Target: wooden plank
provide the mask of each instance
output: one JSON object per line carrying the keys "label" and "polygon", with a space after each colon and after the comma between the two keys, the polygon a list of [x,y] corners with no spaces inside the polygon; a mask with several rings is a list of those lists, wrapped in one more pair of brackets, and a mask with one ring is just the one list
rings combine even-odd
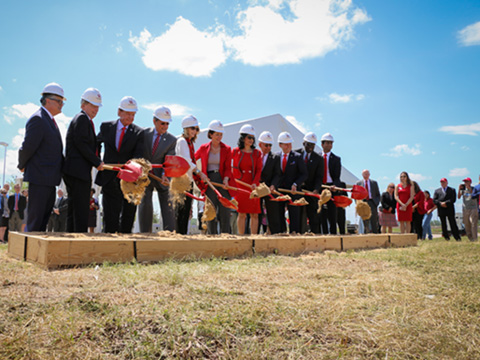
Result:
{"label": "wooden plank", "polygon": [[319,252],[327,250],[331,250],[340,251],[342,250],[341,243],[341,236],[317,236],[313,237],[305,237],[305,252]]}
{"label": "wooden plank", "polygon": [[34,263],[36,263],[44,267],[47,267],[48,258],[47,253],[48,246],[49,244],[49,240],[41,237],[35,236],[28,236],[26,256],[25,260]]}
{"label": "wooden plank", "polygon": [[390,240],[389,242],[391,246],[395,247],[416,246],[417,246],[417,235],[415,234],[390,234]]}
{"label": "wooden plank", "polygon": [[211,238],[204,239],[184,238],[179,239],[165,238],[153,240],[138,240],[136,244],[137,252],[137,260],[140,262],[153,262],[171,258],[177,259],[194,258],[227,257],[252,256],[252,239],[246,238],[227,239]]}
{"label": "wooden plank", "polygon": [[382,248],[387,247],[389,242],[389,236],[384,234],[364,234],[366,235],[350,236],[343,236],[343,250],[359,249],[363,249]]}
{"label": "wooden plank", "polygon": [[25,238],[26,234],[17,232],[9,232],[8,251],[8,253],[11,257],[22,260],[24,259],[24,250]]}
{"label": "wooden plank", "polygon": [[259,254],[273,254],[271,253],[286,255],[297,255],[303,253],[305,250],[305,245],[306,237],[294,237],[287,236],[283,237],[275,237],[255,238],[255,252]]}
{"label": "wooden plank", "polygon": [[48,268],[53,268],[63,266],[85,265],[95,263],[102,263],[107,261],[116,263],[125,262],[129,262],[134,260],[133,251],[133,240],[129,239],[122,240],[116,239],[76,239],[68,240],[64,238],[62,239],[48,239],[48,249],[46,252],[46,258],[43,264]]}

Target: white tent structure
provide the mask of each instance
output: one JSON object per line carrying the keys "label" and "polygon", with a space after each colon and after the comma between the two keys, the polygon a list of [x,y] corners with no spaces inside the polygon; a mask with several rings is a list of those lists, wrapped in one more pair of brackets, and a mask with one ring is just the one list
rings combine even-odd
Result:
{"label": "white tent structure", "polygon": [[[224,125],[225,132],[222,141],[233,148],[237,146],[237,142],[239,137],[239,131],[242,126],[246,124],[251,124],[255,130],[257,139],[262,131],[269,131],[273,134],[275,141],[281,132],[286,131],[290,133],[294,140],[293,149],[298,149],[303,147],[303,138],[305,134],[293,124],[281,115],[279,114],[275,114],[264,117],[236,122]],[[359,179],[342,165],[341,180],[347,184],[355,184]],[[202,144],[206,143],[210,140],[207,137],[208,130],[206,128],[209,124],[201,124],[206,126],[205,127],[198,136],[195,148],[197,148]],[[280,150],[278,143],[274,142],[272,149],[273,152],[279,152]],[[315,150],[318,152],[322,149],[318,145],[317,145]],[[320,138],[322,134],[317,134],[318,138]]]}

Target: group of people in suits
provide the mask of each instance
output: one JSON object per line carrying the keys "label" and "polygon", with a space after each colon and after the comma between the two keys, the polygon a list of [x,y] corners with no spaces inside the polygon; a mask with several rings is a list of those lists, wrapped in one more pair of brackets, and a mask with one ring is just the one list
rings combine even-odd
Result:
{"label": "group of people in suits", "polygon": [[[243,186],[235,183],[235,178],[244,179],[252,190],[262,181],[272,188],[284,188],[296,191],[303,188],[318,194],[322,191],[321,185],[340,186],[341,159],[331,152],[334,140],[331,134],[326,134],[321,138],[322,155],[314,151],[317,139],[314,133],[306,134],[302,148],[292,151],[293,138],[286,131],[278,135],[278,143],[282,151],[277,154],[270,153],[274,135],[265,131],[258,137],[260,150],[255,147],[255,132],[250,124],[240,131],[239,146],[233,150],[221,142],[224,126],[216,120],[209,125],[210,143],[202,145],[195,153],[194,143],[199,130],[196,118],[190,115],[182,120],[183,135],[178,139],[167,131],[172,118],[170,110],[163,106],[156,108],[153,115],[153,127],[144,129],[133,123],[138,109],[136,99],[128,96],[121,99],[117,114],[118,120],[103,122],[97,134],[93,121],[102,105],[102,96],[96,88],[88,88],[81,97],[80,111],[72,120],[68,128],[64,158],[62,139],[54,117],[61,113],[65,99],[63,87],[56,83],[50,83],[44,87],[40,101],[41,107],[31,116],[26,125],[24,141],[19,151],[18,167],[24,174],[24,180],[29,182],[30,197],[29,208],[31,215],[28,219],[27,228],[31,231],[45,231],[50,215],[55,209],[55,191],[63,176],[68,194],[66,224],[66,232],[87,232],[93,167],[98,170],[95,183],[102,187],[103,203],[103,231],[109,233],[117,232],[128,233],[132,231],[137,207],[125,200],[120,187],[120,181],[114,172],[104,171],[104,163],[122,164],[134,158],[143,158],[153,163],[162,163],[167,155],[175,154],[186,158],[190,164],[188,175],[198,185],[208,179],[228,185]],[[252,233],[258,231],[261,210],[264,205],[271,233],[286,232],[285,212],[289,211],[289,232],[299,232],[305,229],[306,218],[312,232],[337,233],[336,210],[333,201],[329,201],[319,217],[317,198],[309,199],[306,210],[302,211],[297,207],[274,202],[267,199],[250,201],[238,193],[233,196],[239,201],[239,229],[245,232],[245,221],[248,217],[252,222],[249,227]],[[159,168],[153,172],[161,180],[152,180],[139,207],[140,232],[151,232],[153,215],[152,194],[155,188],[159,199],[164,229],[186,234],[185,222],[190,218],[191,200],[174,209],[169,196],[169,180]],[[217,220],[209,225],[210,233],[229,232],[229,212],[225,212],[212,190],[208,190],[207,196],[212,199],[217,210]],[[231,196],[226,190],[220,189],[225,196]],[[202,169],[196,168],[199,158]],[[103,160],[100,156],[103,147]]]}

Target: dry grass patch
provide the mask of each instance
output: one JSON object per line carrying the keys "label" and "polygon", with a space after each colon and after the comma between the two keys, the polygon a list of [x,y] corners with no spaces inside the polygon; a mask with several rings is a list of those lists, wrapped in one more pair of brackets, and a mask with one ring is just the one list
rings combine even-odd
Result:
{"label": "dry grass patch", "polygon": [[469,359],[479,358],[480,270],[480,249],[478,244],[464,243],[448,243],[440,241],[422,243],[419,247],[340,253],[307,254],[299,257],[274,256],[229,260],[215,259],[183,262],[169,261],[153,265],[129,264],[104,264],[100,266],[47,272],[33,265],[7,258],[5,245],[0,248],[0,359],[65,359],[205,358],[216,359],[317,359],[352,358],[433,359],[446,358]]}

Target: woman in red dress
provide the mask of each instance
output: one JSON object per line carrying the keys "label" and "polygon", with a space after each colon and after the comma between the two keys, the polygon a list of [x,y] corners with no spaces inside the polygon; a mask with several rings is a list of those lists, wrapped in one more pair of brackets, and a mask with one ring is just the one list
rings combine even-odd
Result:
{"label": "woman in red dress", "polygon": [[397,208],[398,220],[400,224],[400,229],[401,233],[410,233],[411,228],[412,214],[412,202],[415,195],[414,188],[410,179],[407,172],[402,172],[400,175],[400,182],[395,188],[395,198],[397,202]]}
{"label": "woman in red dress", "polygon": [[[235,178],[252,185],[254,189],[259,183],[262,170],[262,156],[260,150],[255,149],[255,132],[253,126],[246,124],[239,130],[240,136],[238,143],[238,147],[234,148],[232,152],[233,166],[233,174]],[[260,202],[259,198],[250,199],[248,194],[238,191],[235,197],[238,203],[238,212],[237,225],[239,234],[245,234],[245,227],[246,215],[250,213],[250,226],[251,234],[258,234],[258,215],[261,211]],[[246,188],[240,184],[237,185],[241,188],[251,190],[251,188]]]}

